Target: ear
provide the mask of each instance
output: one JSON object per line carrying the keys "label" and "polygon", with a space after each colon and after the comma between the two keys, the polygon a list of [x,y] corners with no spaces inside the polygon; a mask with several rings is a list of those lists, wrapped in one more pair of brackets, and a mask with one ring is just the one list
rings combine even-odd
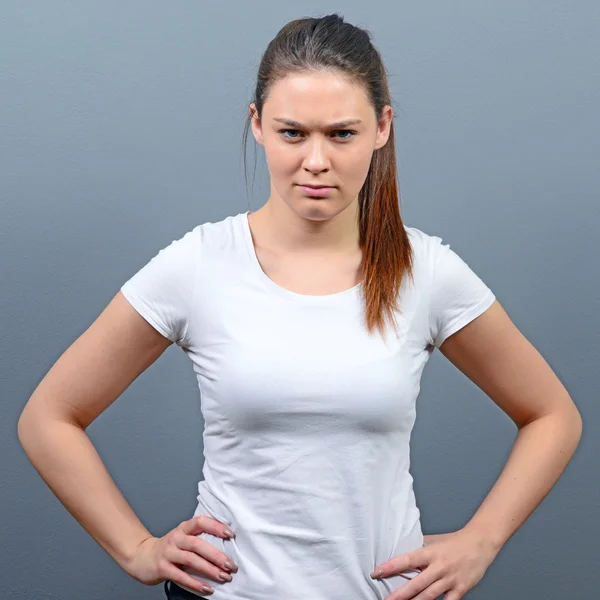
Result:
{"label": "ear", "polygon": [[263,140],[262,125],[258,116],[258,112],[255,104],[251,103],[249,106],[249,113],[251,117],[251,125],[253,134],[255,139],[258,144],[263,145]]}
{"label": "ear", "polygon": [[384,146],[387,142],[389,138],[393,116],[393,111],[391,106],[387,105],[382,109],[382,115],[377,126],[377,133],[375,146],[375,150]]}

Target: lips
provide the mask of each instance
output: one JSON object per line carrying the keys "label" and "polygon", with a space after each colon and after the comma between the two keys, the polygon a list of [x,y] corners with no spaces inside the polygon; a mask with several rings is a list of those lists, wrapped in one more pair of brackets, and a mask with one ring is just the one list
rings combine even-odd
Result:
{"label": "lips", "polygon": [[330,188],[334,186],[318,185],[314,185],[302,184],[298,184],[303,187],[307,187],[313,189],[317,189]]}
{"label": "lips", "polygon": [[330,196],[333,192],[334,188],[329,186],[318,186],[320,187],[313,186],[311,187],[302,185],[299,186],[303,193],[306,197],[315,198],[326,198]]}

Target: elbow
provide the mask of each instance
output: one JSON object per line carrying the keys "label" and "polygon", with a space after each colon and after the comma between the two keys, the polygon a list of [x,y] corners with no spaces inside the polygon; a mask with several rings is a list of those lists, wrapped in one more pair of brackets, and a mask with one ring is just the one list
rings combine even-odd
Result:
{"label": "elbow", "polygon": [[577,408],[575,408],[576,414],[574,418],[575,418],[576,429],[578,436],[579,440],[581,439],[583,430],[583,420],[581,414]]}
{"label": "elbow", "polygon": [[41,436],[40,424],[44,422],[44,429],[47,429],[49,423],[46,415],[42,414],[39,406],[33,404],[29,401],[25,406],[19,417],[17,424],[17,437],[21,445],[26,452],[28,447],[31,447],[31,443]]}
{"label": "elbow", "polygon": [[579,411],[575,408],[570,415],[564,417],[564,425],[572,437],[573,448],[572,451],[574,454],[578,447],[582,437],[583,429],[583,420]]}
{"label": "elbow", "polygon": [[580,412],[572,400],[571,402],[561,410],[557,410],[557,414],[566,427],[570,428],[574,433],[574,435],[580,439],[582,435],[583,427],[583,420]]}
{"label": "elbow", "polygon": [[26,405],[18,419],[17,426],[17,437],[23,449],[26,449],[27,440],[30,438],[30,434],[33,422],[36,418],[36,416],[29,405]]}
{"label": "elbow", "polygon": [[541,417],[543,419],[549,419],[553,421],[556,427],[561,429],[568,435],[575,440],[577,445],[582,436],[583,428],[583,420],[581,414],[573,402],[570,405],[562,407],[552,412],[546,414]]}
{"label": "elbow", "polygon": [[540,409],[527,415],[520,424],[522,426],[541,419],[546,420],[550,420],[562,427],[573,431],[573,433],[581,437],[583,426],[583,420],[580,412],[570,396],[567,393],[549,398]]}

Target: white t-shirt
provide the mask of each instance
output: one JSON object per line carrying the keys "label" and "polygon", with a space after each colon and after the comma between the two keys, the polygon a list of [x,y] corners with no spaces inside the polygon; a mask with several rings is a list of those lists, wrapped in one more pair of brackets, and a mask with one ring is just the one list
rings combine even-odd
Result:
{"label": "white t-shirt", "polygon": [[393,557],[423,547],[423,536],[412,484],[409,444],[422,371],[435,347],[490,307],[496,298],[490,289],[446,243],[413,227],[405,227],[414,251],[414,283],[405,276],[400,292],[398,335],[390,327],[384,340],[377,331],[370,337],[364,325],[360,284],[343,292],[322,296],[301,295],[280,287],[263,272],[254,249],[246,212],[215,222],[204,222],[164,248],[120,288],[133,307],[162,334],[180,346],[190,358],[198,381],[204,425],[204,480],[199,482],[196,515],[208,515],[228,525],[237,535],[229,541],[204,532],[198,535],[230,556],[239,567],[231,582],[218,583],[186,567],[186,571],[213,586],[215,600],[301,600],[382,599],[409,581],[400,575],[374,580],[369,576],[375,567]]}

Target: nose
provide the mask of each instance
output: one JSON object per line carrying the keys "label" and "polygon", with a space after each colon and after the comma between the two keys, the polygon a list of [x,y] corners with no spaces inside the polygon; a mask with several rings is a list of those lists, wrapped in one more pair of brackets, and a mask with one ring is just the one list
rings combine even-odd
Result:
{"label": "nose", "polygon": [[316,138],[307,143],[307,154],[304,160],[304,168],[313,173],[317,173],[329,169],[329,160],[325,146],[325,142],[317,138]]}

